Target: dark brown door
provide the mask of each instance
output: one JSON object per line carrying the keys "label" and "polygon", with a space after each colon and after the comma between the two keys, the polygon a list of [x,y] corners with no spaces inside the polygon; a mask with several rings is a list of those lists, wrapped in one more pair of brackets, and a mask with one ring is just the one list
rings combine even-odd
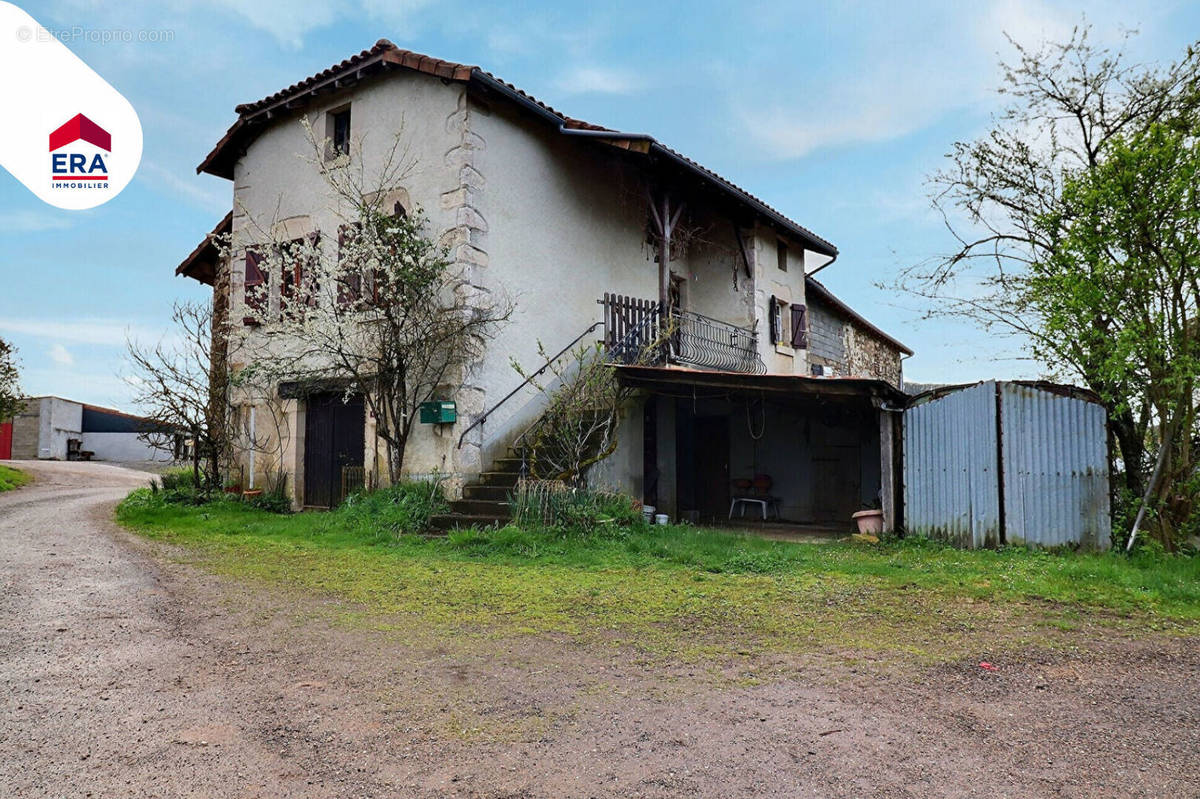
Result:
{"label": "dark brown door", "polygon": [[364,461],[364,429],[365,421],[364,404],[361,396],[345,400],[343,394],[313,394],[306,401],[304,474],[304,505],[310,507],[331,508],[342,501],[342,469],[347,466],[362,466]]}
{"label": "dark brown door", "polygon": [[695,417],[694,468],[696,490],[695,497],[696,506],[703,520],[727,519],[730,499],[729,460],[730,447],[729,440],[729,423],[727,417]]}
{"label": "dark brown door", "polygon": [[859,448],[852,446],[828,446],[815,449],[813,461],[814,475],[814,516],[816,521],[832,523],[838,526],[848,526],[851,522],[851,515],[861,509],[861,473]]}

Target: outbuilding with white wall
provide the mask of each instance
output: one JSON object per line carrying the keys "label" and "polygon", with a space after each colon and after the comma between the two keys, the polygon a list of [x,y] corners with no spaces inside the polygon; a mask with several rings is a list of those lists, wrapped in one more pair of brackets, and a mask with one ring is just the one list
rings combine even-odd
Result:
{"label": "outbuilding with white wall", "polygon": [[21,460],[63,460],[86,459],[128,463],[171,462],[174,453],[156,448],[143,439],[144,434],[156,430],[156,425],[152,420],[113,409],[78,402],[54,396],[28,398],[24,409],[12,420],[11,445],[11,458]]}

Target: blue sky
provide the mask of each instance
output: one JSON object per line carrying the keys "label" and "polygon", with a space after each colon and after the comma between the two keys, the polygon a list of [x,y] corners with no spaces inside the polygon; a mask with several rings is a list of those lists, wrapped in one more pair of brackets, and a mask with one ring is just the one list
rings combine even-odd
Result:
{"label": "blue sky", "polygon": [[[1086,12],[1100,42],[1115,42],[1131,27],[1139,32],[1127,49],[1138,60],[1171,59],[1200,31],[1200,7],[1193,3],[1061,3],[1044,0],[980,0],[973,2],[717,3],[469,3],[456,0],[278,0],[194,2],[190,0],[50,0],[18,3],[51,30],[84,32],[66,43],[131,101],[141,117],[146,143],[139,176],[117,199],[89,212],[66,212],[44,205],[0,169],[0,335],[19,346],[26,390],[122,407],[130,404],[123,353],[127,334],[151,341],[167,333],[172,300],[204,297],[203,287],[173,275],[173,269],[231,205],[231,185],[193,170],[234,119],[233,105],[258,99],[386,38],[419,52],[484,67],[570,115],[624,130],[646,132],[735,181],[839,246],[840,259],[820,277],[845,300],[917,351],[904,368],[912,381],[1039,376],[1039,365],[1020,358],[1020,342],[991,338],[962,324],[923,320],[919,304],[875,287],[904,267],[948,249],[948,235],[928,205],[925,176],[940,166],[953,141],[978,137],[997,108],[998,59],[1009,51],[1004,31],[1025,43],[1065,37]],[[99,42],[102,31],[130,31],[134,42]]]}

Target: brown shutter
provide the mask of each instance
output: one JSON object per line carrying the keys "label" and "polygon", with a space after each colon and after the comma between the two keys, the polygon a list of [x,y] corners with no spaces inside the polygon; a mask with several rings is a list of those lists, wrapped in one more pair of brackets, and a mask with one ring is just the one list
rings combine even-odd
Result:
{"label": "brown shutter", "polygon": [[777,311],[778,301],[775,295],[771,295],[769,299],[768,312],[770,343],[773,345],[778,343],[780,336],[780,332],[778,328],[778,322]]}
{"label": "brown shutter", "polygon": [[807,349],[807,339],[806,306],[802,304],[791,304],[791,320],[792,326],[791,339],[791,343],[794,348],[801,349]]}
{"label": "brown shutter", "polygon": [[309,234],[309,242],[312,250],[311,257],[300,264],[297,284],[306,292],[306,304],[310,307],[315,307],[319,304],[320,231]]}
{"label": "brown shutter", "polygon": [[[244,301],[247,307],[259,313],[263,311],[268,298],[266,293],[265,278],[260,266],[263,257],[257,250],[247,248],[245,258],[244,293]],[[243,319],[243,325],[260,325],[260,320],[256,317],[248,316]]]}
{"label": "brown shutter", "polygon": [[362,298],[362,275],[358,271],[346,272],[342,267],[343,258],[342,249],[346,243],[347,233],[351,226],[347,225],[340,225],[338,233],[338,266],[338,283],[337,302],[340,307],[356,303]]}

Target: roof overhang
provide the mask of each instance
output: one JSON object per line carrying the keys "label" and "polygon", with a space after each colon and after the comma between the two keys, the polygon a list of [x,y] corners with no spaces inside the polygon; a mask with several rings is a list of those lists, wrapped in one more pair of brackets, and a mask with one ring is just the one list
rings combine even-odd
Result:
{"label": "roof overhang", "polygon": [[382,38],[373,47],[298,83],[256,102],[237,106],[238,118],[197,168],[197,172],[233,179],[235,164],[253,141],[272,123],[285,116],[290,116],[317,100],[351,88],[366,79],[397,69],[405,69],[430,75],[444,80],[468,84],[472,89],[488,95],[497,95],[531,112],[556,128],[562,134],[652,157],[654,162],[668,164],[706,186],[710,186],[750,212],[801,241],[807,249],[834,258],[839,252],[833,244],[795,222],[754,195],[645,134],[616,131],[569,117],[493,75],[475,66],[444,61],[399,48]]}
{"label": "roof overhang", "polygon": [[721,391],[752,392],[779,397],[840,400],[861,399],[876,405],[885,404],[902,405],[908,397],[901,391],[883,380],[855,378],[821,378],[802,375],[776,374],[752,374],[673,367],[659,367],[628,365],[616,365],[617,377],[621,385],[656,392],[663,392],[687,388],[717,392]]}
{"label": "roof overhang", "polygon": [[175,274],[189,277],[209,286],[214,285],[220,254],[220,250],[216,238],[230,234],[232,229],[232,213],[230,211],[205,238],[176,268]]}

